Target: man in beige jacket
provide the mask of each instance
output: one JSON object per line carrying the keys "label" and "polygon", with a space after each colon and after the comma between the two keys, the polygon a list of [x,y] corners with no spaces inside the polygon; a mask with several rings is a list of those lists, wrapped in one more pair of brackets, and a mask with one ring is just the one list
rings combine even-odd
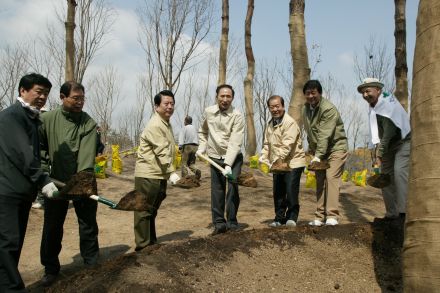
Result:
{"label": "man in beige jacket", "polygon": [[[229,181],[227,194],[225,198],[227,177],[231,175],[236,178],[240,175],[243,158],[241,150],[244,134],[244,120],[242,114],[231,106],[234,96],[234,91],[231,85],[224,84],[217,87],[216,92],[217,96],[217,104],[206,108],[203,117],[204,117],[199,132],[199,146],[196,154],[203,154],[206,152],[209,157],[220,165],[224,167],[225,171],[223,173],[211,166],[211,202],[212,218],[214,229],[213,235],[221,233],[225,233],[228,229],[233,230],[238,229],[237,214],[240,201],[239,195],[238,184]],[[226,204],[226,220],[224,215],[225,211],[225,202]]]}
{"label": "man in beige jacket", "polygon": [[147,195],[148,204],[152,207],[147,210],[142,212],[134,212],[134,224],[135,240],[136,246],[135,250],[138,251],[157,242],[155,227],[155,219],[161,203],[166,198],[167,178],[174,185],[180,178],[176,173],[173,164],[175,153],[175,144],[173,132],[170,123],[170,118],[174,111],[174,94],[168,90],[163,90],[154,97],[155,112],[141,135],[139,148],[137,154],[137,159],[135,169],[135,189]]}
{"label": "man in beige jacket", "polygon": [[285,112],[284,100],[281,96],[273,95],[268,99],[267,104],[272,117],[267,126],[264,136],[264,142],[260,157],[260,161],[269,165],[285,165],[285,169],[280,172],[273,167],[271,171],[273,174],[273,195],[275,211],[275,220],[268,226],[273,227],[277,227],[284,224],[291,227],[296,226],[300,207],[298,199],[301,175],[305,166],[305,154],[302,146],[302,142],[300,130],[294,119]]}

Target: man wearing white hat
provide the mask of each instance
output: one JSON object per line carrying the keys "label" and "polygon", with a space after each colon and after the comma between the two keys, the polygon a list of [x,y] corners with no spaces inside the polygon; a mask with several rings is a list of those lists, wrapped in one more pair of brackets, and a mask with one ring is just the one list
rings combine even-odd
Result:
{"label": "man wearing white hat", "polygon": [[376,147],[376,165],[381,168],[381,173],[390,175],[391,183],[382,189],[386,212],[384,220],[405,219],[407,191],[408,193],[408,177],[410,150],[410,144],[411,132],[409,118],[407,113],[397,99],[393,96],[384,96],[383,91],[384,84],[375,78],[367,78],[358,86],[357,90],[370,105],[369,112],[369,123],[372,142]]}

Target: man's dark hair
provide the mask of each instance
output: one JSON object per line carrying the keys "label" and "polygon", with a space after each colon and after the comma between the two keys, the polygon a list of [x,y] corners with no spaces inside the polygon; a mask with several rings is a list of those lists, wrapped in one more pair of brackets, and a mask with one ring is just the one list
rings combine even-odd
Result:
{"label": "man's dark hair", "polygon": [[39,74],[35,73],[31,73],[22,77],[19,82],[18,89],[18,94],[20,97],[20,89],[22,88],[27,91],[28,91],[33,88],[34,85],[39,85],[44,87],[50,90],[52,86],[51,82],[45,77]]}
{"label": "man's dark hair", "polygon": [[223,84],[219,85],[216,89],[216,94],[218,97],[219,91],[223,88],[229,88],[232,92],[232,97],[236,96],[235,95],[235,92],[231,85],[227,84]]}
{"label": "man's dark hair", "polygon": [[155,106],[159,106],[161,102],[162,96],[168,96],[172,97],[174,102],[175,102],[174,94],[169,90],[161,90],[154,98],[154,102]]}
{"label": "man's dark hair", "polygon": [[192,117],[190,116],[186,116],[184,122],[188,125],[192,124]]}
{"label": "man's dark hair", "polygon": [[303,93],[305,94],[306,91],[309,90],[317,89],[320,94],[322,94],[322,86],[318,80],[310,80],[306,82],[303,88]]}
{"label": "man's dark hair", "polygon": [[64,95],[65,97],[69,97],[70,93],[73,91],[81,90],[82,91],[85,93],[85,89],[83,85],[75,81],[67,81],[61,86],[60,90],[60,94]]}
{"label": "man's dark hair", "polygon": [[280,99],[282,105],[284,108],[284,101],[283,97],[282,97],[278,95],[272,95],[272,97],[271,95],[267,101],[267,105],[269,108],[269,102],[272,100],[276,99]]}

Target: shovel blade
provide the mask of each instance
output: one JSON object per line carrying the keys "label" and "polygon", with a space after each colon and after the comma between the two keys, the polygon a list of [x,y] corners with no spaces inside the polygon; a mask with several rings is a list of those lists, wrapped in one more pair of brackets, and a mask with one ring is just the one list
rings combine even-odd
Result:
{"label": "shovel blade", "polygon": [[133,190],[124,195],[114,208],[114,209],[126,211],[145,211],[152,207],[151,206],[148,202],[147,200],[147,196],[139,191]]}

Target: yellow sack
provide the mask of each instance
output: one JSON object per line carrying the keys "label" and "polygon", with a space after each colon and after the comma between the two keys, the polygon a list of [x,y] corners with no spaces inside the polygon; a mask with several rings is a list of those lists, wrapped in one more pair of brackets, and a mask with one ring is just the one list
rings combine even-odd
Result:
{"label": "yellow sack", "polygon": [[175,157],[173,163],[173,165],[176,170],[180,168],[181,164],[182,156],[180,151],[177,145],[175,147]]}
{"label": "yellow sack", "polygon": [[107,166],[107,157],[106,155],[102,155],[95,158],[95,174],[96,178],[105,179],[106,177],[105,170]]}
{"label": "yellow sack", "polygon": [[314,172],[308,172],[306,175],[306,180],[305,187],[308,188],[312,188],[316,189],[316,184],[317,186],[315,174]]}
{"label": "yellow sack", "polygon": [[356,172],[355,185],[358,186],[365,187],[366,185],[366,180],[368,172],[367,168],[362,171]]}
{"label": "yellow sack", "polygon": [[112,172],[116,173],[117,174],[121,174],[122,170],[122,161],[119,154],[119,145],[112,145]]}
{"label": "yellow sack", "polygon": [[249,158],[250,162],[250,168],[257,169],[258,169],[259,160],[259,156],[258,155],[254,155]]}
{"label": "yellow sack", "polygon": [[263,163],[259,163],[259,168],[263,173],[268,174],[270,170],[268,165]]}
{"label": "yellow sack", "polygon": [[342,181],[344,182],[348,182],[349,178],[349,172],[346,170],[345,169],[342,175]]}

